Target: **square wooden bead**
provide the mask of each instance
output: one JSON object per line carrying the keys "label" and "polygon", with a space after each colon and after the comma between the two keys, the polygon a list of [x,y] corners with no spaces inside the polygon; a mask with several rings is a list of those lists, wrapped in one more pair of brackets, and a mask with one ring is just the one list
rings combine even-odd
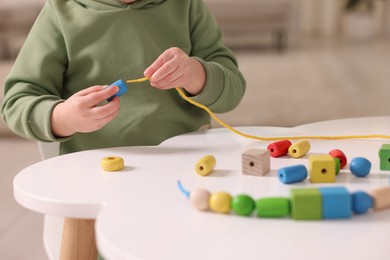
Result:
{"label": "square wooden bead", "polygon": [[385,170],[390,171],[390,144],[383,144],[380,149],[378,155],[379,153],[380,163],[380,168],[381,170]]}
{"label": "square wooden bead", "polygon": [[290,191],[291,195],[291,217],[296,220],[320,220],[322,217],[322,204],[320,191],[316,188],[304,188],[302,189],[293,189]]}
{"label": "square wooden bead", "polygon": [[267,174],[270,170],[270,154],[269,150],[265,149],[257,149],[251,148],[242,154],[242,172],[244,175],[263,176]]}
{"label": "square wooden bead", "polygon": [[369,193],[372,197],[374,202],[373,205],[373,210],[378,211],[376,210],[381,210],[386,208],[390,208],[390,187],[381,187],[383,188],[378,188],[369,192]]}
{"label": "square wooden bead", "polygon": [[336,181],[336,164],[335,160],[332,156],[328,155],[310,155],[309,158],[309,171],[310,181],[314,183],[332,183]]}

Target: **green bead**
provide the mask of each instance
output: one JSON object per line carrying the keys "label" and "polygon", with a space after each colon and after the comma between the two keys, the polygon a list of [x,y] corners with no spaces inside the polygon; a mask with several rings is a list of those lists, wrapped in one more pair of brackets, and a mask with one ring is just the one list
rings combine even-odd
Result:
{"label": "green bead", "polygon": [[277,197],[273,198],[261,198],[257,200],[256,201],[256,213],[257,217],[271,218],[284,217],[289,215],[290,213],[290,199],[286,198]]}
{"label": "green bead", "polygon": [[389,171],[390,169],[390,144],[383,144],[380,149],[378,153],[380,160],[380,169],[382,170]]}
{"label": "green bead", "polygon": [[244,194],[240,194],[233,198],[231,202],[231,206],[234,212],[239,215],[243,216],[247,216],[251,215],[255,207],[255,203],[253,199],[249,196]]}
{"label": "green bead", "polygon": [[336,175],[338,175],[340,171],[341,166],[340,159],[336,158],[334,158],[336,167]]}
{"label": "green bead", "polygon": [[316,188],[304,188],[300,189],[294,189],[290,190],[291,194],[292,218],[296,220],[320,220],[322,217],[322,204],[321,195],[320,191]]}

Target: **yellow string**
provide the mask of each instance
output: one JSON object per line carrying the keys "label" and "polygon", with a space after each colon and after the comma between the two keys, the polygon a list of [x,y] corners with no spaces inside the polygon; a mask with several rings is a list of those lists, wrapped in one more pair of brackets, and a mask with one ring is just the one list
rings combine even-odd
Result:
{"label": "yellow string", "polygon": [[[177,87],[175,88],[181,97],[188,102],[204,110],[215,120],[221,125],[231,131],[237,134],[246,138],[258,140],[263,141],[272,141],[288,139],[292,140],[307,139],[333,140],[348,139],[366,139],[373,138],[390,139],[390,135],[377,134],[363,135],[350,135],[328,136],[293,136],[273,137],[269,137],[257,136],[246,134],[232,127],[220,119],[207,107],[197,102],[186,96],[180,88]],[[131,83],[142,82],[146,81],[150,78],[145,77],[143,78],[135,79],[126,81],[127,83]]]}

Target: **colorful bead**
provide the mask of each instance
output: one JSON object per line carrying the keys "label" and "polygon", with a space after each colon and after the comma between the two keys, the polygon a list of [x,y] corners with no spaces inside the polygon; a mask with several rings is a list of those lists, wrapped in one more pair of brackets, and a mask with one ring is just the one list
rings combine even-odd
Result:
{"label": "colorful bead", "polygon": [[321,195],[318,189],[314,188],[307,188],[305,189],[293,189],[290,191],[291,195],[291,215],[293,219],[298,220],[319,220],[322,216],[322,212]]}
{"label": "colorful bead", "polygon": [[232,199],[231,204],[232,210],[237,214],[243,216],[247,216],[251,215],[255,207],[255,203],[253,199],[249,196],[244,194],[241,194],[236,196]]}
{"label": "colorful bead", "polygon": [[336,163],[333,157],[329,155],[313,155],[309,156],[309,171],[310,181],[314,183],[332,183],[336,181]]}
{"label": "colorful bead", "polygon": [[272,198],[261,198],[257,200],[256,201],[256,214],[258,217],[269,218],[273,218],[284,217],[289,216],[290,212],[290,199],[286,198],[276,197]]}
{"label": "colorful bead", "polygon": [[383,170],[389,171],[390,169],[390,144],[383,144],[380,149],[378,153],[380,160],[380,169]]}
{"label": "colorful bead", "polygon": [[390,187],[383,187],[374,190],[368,193],[373,197],[374,202],[373,208],[375,211],[380,210],[387,208],[390,208]]}
{"label": "colorful bead", "polygon": [[123,169],[124,167],[124,162],[123,158],[116,156],[108,156],[110,157],[106,157],[101,160],[101,167],[106,171],[119,171]]}
{"label": "colorful bead", "polygon": [[122,80],[117,80],[117,81],[108,86],[109,87],[113,86],[117,86],[119,89],[119,91],[115,94],[106,100],[109,102],[111,102],[114,98],[114,97],[118,96],[118,97],[122,95],[128,91],[128,89],[126,83]]}
{"label": "colorful bead", "polygon": [[373,207],[373,203],[374,203],[373,199],[370,195],[365,192],[361,191],[357,191],[357,192],[352,193],[352,209],[355,214],[363,214]]}
{"label": "colorful bead", "polygon": [[212,193],[209,199],[209,206],[211,210],[218,213],[222,213],[226,214],[230,212],[231,206],[231,202],[232,198],[231,195],[225,192]]}
{"label": "colorful bead", "polygon": [[202,176],[206,176],[210,174],[213,170],[216,164],[216,160],[214,156],[210,155],[207,155],[203,157],[196,163],[195,169],[198,174]]}
{"label": "colorful bead", "polygon": [[291,145],[288,150],[288,155],[294,158],[298,158],[302,157],[307,153],[308,153],[311,147],[310,143],[306,140],[302,140]]}
{"label": "colorful bead", "polygon": [[357,177],[365,177],[370,173],[371,165],[370,161],[365,158],[361,157],[357,157],[353,159],[352,160],[350,164],[350,169],[352,173],[353,174]]}
{"label": "colorful bead", "polygon": [[274,157],[274,158],[282,156],[287,154],[289,147],[293,144],[288,140],[282,140],[269,144],[267,147],[267,148],[270,152],[270,156]]}
{"label": "colorful bead", "polygon": [[288,184],[299,182],[300,182],[307,178],[307,170],[305,166],[303,165],[292,165],[294,166],[290,166],[282,168],[278,170],[278,176],[279,180],[283,183]]}
{"label": "colorful bead", "polygon": [[343,187],[321,187],[318,189],[321,195],[322,203],[322,217],[325,219],[333,219],[352,218],[352,199],[350,193]]}
{"label": "colorful bead", "polygon": [[344,168],[347,163],[347,158],[343,152],[341,150],[337,149],[334,149],[330,151],[329,154],[330,155],[335,158],[338,158],[340,161],[340,167],[341,169]]}
{"label": "colorful bead", "polygon": [[269,150],[259,149],[255,149],[251,148],[242,154],[242,172],[244,175],[248,175],[261,176],[266,175],[270,170],[270,154]]}
{"label": "colorful bead", "polygon": [[204,189],[196,189],[190,193],[189,200],[190,198],[190,204],[195,208],[198,210],[205,211],[209,209],[209,204],[210,192]]}
{"label": "colorful bead", "polygon": [[340,171],[341,166],[340,163],[340,159],[338,158],[334,158],[335,162],[335,167],[336,165],[335,170],[336,175],[338,175]]}

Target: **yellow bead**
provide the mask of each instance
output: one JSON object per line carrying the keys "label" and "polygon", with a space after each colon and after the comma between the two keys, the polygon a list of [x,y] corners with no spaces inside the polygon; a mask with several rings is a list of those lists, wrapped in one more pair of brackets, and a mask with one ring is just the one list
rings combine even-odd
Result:
{"label": "yellow bead", "polygon": [[212,172],[216,164],[216,160],[214,156],[210,155],[207,155],[203,157],[196,163],[195,169],[198,174],[202,176],[206,176]]}
{"label": "yellow bead", "polygon": [[303,140],[293,144],[289,147],[288,152],[289,156],[293,157],[294,158],[299,158],[303,156],[309,151],[311,147],[309,142],[307,140]]}
{"label": "yellow bead", "polygon": [[334,159],[331,155],[323,154],[324,155],[319,154],[317,155],[310,155],[309,158],[309,171],[310,181],[313,183],[331,183],[336,182],[336,163]]}
{"label": "yellow bead", "polygon": [[101,167],[106,171],[119,171],[123,169],[124,167],[124,161],[121,157],[115,156],[108,156],[110,157],[106,157],[101,160]]}
{"label": "yellow bead", "polygon": [[218,192],[212,194],[209,199],[209,205],[211,210],[218,213],[222,213],[226,214],[230,212],[231,206],[231,202],[232,198],[231,195],[225,192]]}

